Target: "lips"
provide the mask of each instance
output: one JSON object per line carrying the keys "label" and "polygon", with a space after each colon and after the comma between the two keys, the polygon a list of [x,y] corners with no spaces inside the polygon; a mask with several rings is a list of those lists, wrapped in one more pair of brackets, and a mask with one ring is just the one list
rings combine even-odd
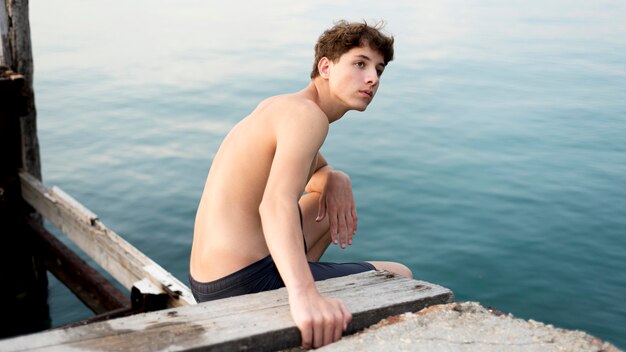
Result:
{"label": "lips", "polygon": [[374,97],[373,96],[373,92],[370,90],[360,90],[359,92],[369,97],[370,98]]}

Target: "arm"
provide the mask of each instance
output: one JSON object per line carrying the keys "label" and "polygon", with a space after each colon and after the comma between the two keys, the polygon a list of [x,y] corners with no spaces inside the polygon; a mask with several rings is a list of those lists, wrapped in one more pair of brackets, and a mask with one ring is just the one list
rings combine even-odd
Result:
{"label": "arm", "polygon": [[353,237],[357,229],[357,216],[354,198],[350,179],[348,175],[331,167],[320,153],[318,153],[316,170],[309,181],[305,189],[306,193],[315,192],[321,193],[317,221],[321,221],[328,215],[329,221],[331,238],[335,244],[341,242],[341,248],[346,248],[346,243],[351,246]]}
{"label": "arm", "polygon": [[277,118],[274,129],[276,134],[276,148],[272,165],[261,204],[259,208],[265,239],[273,259],[288,290],[291,314],[302,335],[302,343],[305,348],[318,347],[338,340],[346,329],[351,316],[344,304],[339,300],[321,296],[317,290],[305,256],[297,207],[297,203],[304,189],[311,163],[324,140],[328,129],[328,123],[325,117],[305,112],[291,115],[287,118]]}

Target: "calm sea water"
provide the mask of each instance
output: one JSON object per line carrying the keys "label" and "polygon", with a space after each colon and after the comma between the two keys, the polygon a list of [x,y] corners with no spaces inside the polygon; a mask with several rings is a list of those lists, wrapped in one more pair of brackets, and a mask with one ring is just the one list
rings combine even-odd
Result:
{"label": "calm sea water", "polygon": [[[208,168],[224,134],[262,99],[270,95],[298,90],[307,85],[314,41],[334,20],[386,19],[388,31],[396,36],[396,58],[386,70],[379,93],[366,113],[350,113],[334,125],[323,151],[332,164],[352,175],[359,213],[358,239],[349,250],[329,249],[326,260],[394,260],[406,263],[418,278],[452,288],[458,301],[474,300],[526,319],[531,318],[565,328],[582,330],[626,348],[626,29],[624,1],[369,1],[320,1],[303,3],[281,0],[259,2],[46,0],[31,2],[31,25],[35,64],[35,83],[44,183],[61,187],[96,213],[111,228],[185,282],[195,212]],[[86,318],[92,314],[51,276],[50,301],[54,326]]]}

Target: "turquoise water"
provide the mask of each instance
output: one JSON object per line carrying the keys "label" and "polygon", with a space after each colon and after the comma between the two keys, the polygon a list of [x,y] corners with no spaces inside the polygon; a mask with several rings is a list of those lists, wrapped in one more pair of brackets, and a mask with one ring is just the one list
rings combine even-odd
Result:
{"label": "turquoise water", "polygon": [[[312,62],[312,47],[318,35],[336,19],[385,19],[396,38],[396,58],[385,72],[378,95],[366,113],[351,112],[333,126],[323,151],[332,164],[352,175],[359,215],[359,232],[355,244],[347,250],[329,249],[326,260],[394,260],[406,263],[418,278],[451,288],[459,301],[472,300],[521,317],[588,332],[626,349],[626,21],[625,1],[389,1],[322,1],[299,3],[275,0],[261,2],[151,1],[31,1],[31,26],[35,65],[35,86],[44,180],[48,186],[57,185],[81,201],[119,234],[185,282],[195,210],[211,160],[223,136],[264,97],[305,87]],[[50,301],[54,326],[85,318],[91,314],[60,284],[51,277]]]}

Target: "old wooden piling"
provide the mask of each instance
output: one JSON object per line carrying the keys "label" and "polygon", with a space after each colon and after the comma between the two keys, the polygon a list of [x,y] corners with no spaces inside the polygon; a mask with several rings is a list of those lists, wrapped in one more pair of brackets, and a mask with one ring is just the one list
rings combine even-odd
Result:
{"label": "old wooden piling", "polygon": [[5,66],[14,72],[19,73],[24,79],[21,93],[24,108],[20,114],[20,124],[23,136],[23,170],[41,180],[41,165],[37,132],[35,99],[33,87],[33,81],[34,69],[30,33],[29,10],[29,0],[0,0],[0,66]]}
{"label": "old wooden piling", "polygon": [[23,168],[23,155],[20,118],[25,109],[25,102],[22,95],[24,77],[0,66],[0,240],[3,244],[0,248],[0,281],[2,285],[0,292],[0,299],[3,305],[3,313],[0,317],[0,337],[41,330],[49,327],[50,323],[47,302],[47,281],[46,272],[34,246],[32,237],[28,231],[24,219],[29,210],[22,201],[18,170]]}
{"label": "old wooden piling", "polygon": [[[27,0],[0,0],[0,182],[0,238],[2,245],[0,252],[0,276],[3,287],[0,291],[0,297],[5,308],[0,319],[0,336],[9,336],[30,331],[45,329],[50,323],[47,302],[47,278],[45,268],[32,243],[33,237],[23,219],[32,209],[23,205],[17,171],[26,171],[41,180],[41,173],[38,141],[36,130],[36,114],[33,89],[33,65]],[[31,217],[38,222],[36,215]]]}

